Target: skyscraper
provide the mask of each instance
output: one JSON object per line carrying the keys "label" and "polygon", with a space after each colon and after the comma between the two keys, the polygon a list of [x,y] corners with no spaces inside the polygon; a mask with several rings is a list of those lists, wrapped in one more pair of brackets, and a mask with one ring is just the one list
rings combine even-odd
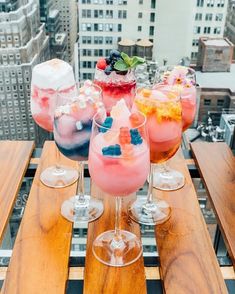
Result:
{"label": "skyscraper", "polygon": [[56,9],[60,11],[61,32],[66,32],[67,34],[68,46],[67,45],[68,55],[68,59],[72,66],[74,63],[74,47],[78,37],[78,14],[77,9],[78,11],[77,1],[75,0],[54,0]]}
{"label": "skyscraper", "polygon": [[[235,0],[229,0],[229,2],[227,14],[226,23],[225,32],[225,36],[235,45]],[[235,46],[234,48],[234,54],[233,59],[235,59]]]}
{"label": "skyscraper", "polygon": [[79,38],[78,49],[80,78],[82,79],[91,78],[94,71],[95,63],[99,57],[107,55],[109,50],[118,47],[118,42],[122,39],[128,39],[136,44],[141,39],[149,39],[153,44],[152,58],[161,64],[166,61],[170,64],[179,63],[182,58],[186,57],[194,63],[197,59],[198,43],[199,37],[204,36],[221,37],[223,36],[228,0],[184,0],[178,1],[164,0],[79,0]]}
{"label": "skyscraper", "polygon": [[91,78],[94,71],[95,63],[99,57],[106,56],[112,48],[118,48],[118,42],[124,39],[130,39],[134,41],[142,39],[148,39],[153,42],[156,35],[156,1],[152,1],[148,0],[144,1],[124,1],[94,0],[84,0],[79,2],[79,37],[78,52],[79,58],[80,78],[83,79]]}
{"label": "skyscraper", "polygon": [[36,139],[37,143],[45,133],[37,128],[33,121],[30,110],[30,92],[31,72],[34,65],[43,61],[49,58],[49,42],[48,38],[45,34],[44,24],[40,24],[38,0],[28,0],[4,1],[0,0],[0,78],[0,139],[32,140]]}
{"label": "skyscraper", "polygon": [[67,33],[63,32],[61,32],[62,23],[60,14],[59,10],[55,8],[55,2],[52,0],[40,0],[40,19],[42,23],[45,23],[45,27],[47,34],[49,37],[50,53],[50,57],[53,58],[57,58],[61,59],[65,61],[68,61],[67,41]]}

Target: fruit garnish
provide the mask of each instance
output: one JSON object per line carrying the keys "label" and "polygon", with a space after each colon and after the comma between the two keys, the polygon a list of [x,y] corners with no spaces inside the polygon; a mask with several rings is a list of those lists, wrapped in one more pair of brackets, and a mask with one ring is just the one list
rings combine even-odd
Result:
{"label": "fruit garnish", "polygon": [[102,69],[100,70],[105,70],[107,65],[107,63],[105,59],[102,58],[98,60],[97,63],[97,68]]}
{"label": "fruit garnish", "polygon": [[126,71],[130,69],[135,68],[137,65],[145,63],[145,59],[142,58],[137,56],[129,57],[126,53],[122,52],[121,53],[121,59],[115,62],[114,67],[117,71]]}

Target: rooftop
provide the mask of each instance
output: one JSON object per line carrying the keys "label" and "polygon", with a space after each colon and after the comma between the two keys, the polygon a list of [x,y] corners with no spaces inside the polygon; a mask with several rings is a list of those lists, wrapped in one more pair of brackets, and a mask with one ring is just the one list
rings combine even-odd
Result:
{"label": "rooftop", "polygon": [[196,75],[197,83],[198,83],[200,87],[205,88],[226,89],[230,89],[232,93],[233,91],[235,94],[235,64],[231,64],[231,68],[230,72],[208,72],[196,71]]}

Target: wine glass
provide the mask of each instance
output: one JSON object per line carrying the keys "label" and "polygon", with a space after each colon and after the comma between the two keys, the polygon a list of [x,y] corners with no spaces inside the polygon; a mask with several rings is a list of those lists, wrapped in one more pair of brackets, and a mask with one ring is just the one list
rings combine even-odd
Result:
{"label": "wine glass", "polygon": [[105,71],[100,69],[96,68],[95,72],[94,83],[100,86],[102,90],[103,102],[108,115],[113,107],[119,99],[124,99],[129,109],[131,109],[133,104],[136,88],[136,80],[134,70],[127,70],[124,74],[120,74],[113,70],[109,75],[105,74]]}
{"label": "wine glass", "polygon": [[[98,187],[108,194],[108,197],[116,197],[116,206],[115,229],[104,232],[96,238],[93,244],[93,252],[96,258],[101,262],[107,265],[118,267],[129,265],[137,260],[140,256],[142,252],[142,247],[141,242],[136,235],[120,228],[121,207],[122,199],[121,197],[125,197],[139,189],[144,183],[149,172],[149,152],[148,139],[145,127],[146,123],[146,119],[144,115],[140,113],[135,113],[130,116],[131,125],[127,126],[128,124],[117,125],[115,119],[113,119],[112,128],[109,121],[112,120],[112,110],[111,115],[104,123],[97,114],[93,120],[91,142],[88,161],[90,174],[92,179]],[[129,120],[127,115],[126,120]]]}
{"label": "wine glass", "polygon": [[195,71],[191,68],[183,66],[171,66],[167,65],[165,66],[159,67],[155,75],[155,84],[152,88],[158,88],[162,84],[167,84],[172,86],[179,91],[181,100],[182,109],[182,113],[183,131],[185,131],[193,122],[195,117],[196,111],[196,97],[197,99],[196,90],[196,75]]}
{"label": "wine glass", "polygon": [[[162,88],[163,85],[167,85],[171,86],[174,90],[178,91],[180,95],[180,100],[182,108],[182,127],[184,132],[193,122],[195,117],[196,111],[196,76],[195,71],[191,68],[183,66],[173,66],[165,65],[167,66],[160,67],[156,73],[155,78],[155,84],[152,89],[157,89]],[[172,183],[172,185],[167,187],[166,184],[164,190],[173,190],[178,189],[183,187],[185,183],[185,178],[183,174],[175,170],[174,173],[174,178],[177,179],[177,183],[174,187]],[[155,172],[153,180],[153,184],[155,188],[162,189],[162,188],[159,184],[159,177]],[[168,165],[165,165],[163,169],[169,173],[170,169]],[[173,171],[171,168],[171,174]]]}
{"label": "wine glass", "polygon": [[[147,127],[149,136],[151,169],[149,177],[149,187],[147,197],[139,197],[129,208],[129,213],[131,218],[140,223],[148,225],[155,225],[165,222],[170,216],[170,212],[171,210],[167,202],[158,199],[154,200],[152,195],[153,183],[153,174],[158,180],[157,184],[160,189],[168,189],[177,186],[177,179],[175,179],[175,171],[165,169],[165,162],[175,154],[179,147],[181,142],[182,128],[182,119],[180,99],[178,92],[168,86],[164,85],[161,89],[156,90],[152,89],[142,88],[138,89],[135,100],[135,107],[146,115],[147,119]],[[156,172],[154,163],[160,166]]]}
{"label": "wine glass", "polygon": [[69,199],[63,202],[61,209],[61,214],[68,220],[72,222],[88,222],[97,219],[103,212],[103,204],[101,200],[95,199],[84,193],[84,161],[88,160],[88,155],[90,140],[92,123],[92,119],[97,111],[100,115],[105,114],[105,110],[101,101],[101,89],[90,81],[85,81],[83,86],[79,88],[76,92],[72,91],[63,92],[61,89],[58,93],[57,104],[55,111],[54,126],[54,138],[59,151],[69,159],[78,161],[80,166],[80,177],[77,194]]}
{"label": "wine glass", "polygon": [[[36,65],[33,69],[31,85],[31,111],[34,121],[42,128],[49,132],[53,132],[53,125],[55,106],[57,94],[57,88],[58,84],[64,87],[63,91],[70,91],[74,90],[74,79],[72,69],[68,64],[61,60],[55,59]],[[78,178],[78,173],[76,169],[57,164],[47,168],[41,173],[40,178],[41,182],[45,185],[54,188],[60,188],[68,186],[74,183]],[[48,76],[48,71],[53,77],[53,79]],[[55,74],[59,77],[57,78],[53,75]]]}

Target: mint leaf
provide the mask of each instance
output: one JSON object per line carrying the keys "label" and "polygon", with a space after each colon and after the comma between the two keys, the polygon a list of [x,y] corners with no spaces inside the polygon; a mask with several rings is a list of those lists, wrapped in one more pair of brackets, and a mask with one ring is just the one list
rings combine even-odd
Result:
{"label": "mint leaf", "polygon": [[133,68],[140,64],[141,64],[145,63],[145,59],[137,56],[133,56],[131,59],[130,67]]}
{"label": "mint leaf", "polygon": [[119,60],[114,64],[114,68],[119,71],[125,71],[129,69],[129,67],[126,63],[125,61],[120,59],[121,60]]}
{"label": "mint leaf", "polygon": [[126,54],[127,53],[121,52],[121,56],[125,62],[126,64],[130,66],[131,62],[131,58]]}

